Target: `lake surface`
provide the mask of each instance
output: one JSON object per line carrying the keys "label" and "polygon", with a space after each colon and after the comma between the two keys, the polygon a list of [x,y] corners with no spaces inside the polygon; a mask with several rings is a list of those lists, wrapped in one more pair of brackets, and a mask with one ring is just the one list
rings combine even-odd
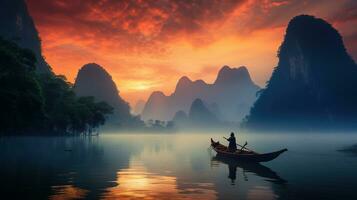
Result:
{"label": "lake surface", "polygon": [[249,142],[249,147],[259,152],[268,152],[286,148],[290,149],[273,161],[259,165],[253,164],[229,162],[215,159],[215,154],[209,147],[211,137],[224,143],[222,137],[229,134],[202,134],[198,133],[174,134],[103,134],[97,137],[0,137],[0,199],[161,199],[263,199],[267,200],[282,199],[357,199],[357,155],[336,151],[357,143],[357,134],[345,134],[341,133],[331,134],[265,134],[241,133],[236,136],[240,143]]}

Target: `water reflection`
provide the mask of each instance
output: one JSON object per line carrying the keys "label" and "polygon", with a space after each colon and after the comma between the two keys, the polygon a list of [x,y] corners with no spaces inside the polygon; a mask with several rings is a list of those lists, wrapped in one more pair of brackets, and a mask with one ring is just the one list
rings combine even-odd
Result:
{"label": "water reflection", "polygon": [[282,178],[275,172],[269,168],[258,163],[243,162],[225,158],[215,156],[211,158],[211,168],[224,168],[224,179],[217,178],[216,190],[219,192],[218,199],[242,199],[257,200],[261,199],[270,200],[284,199],[286,196],[282,190],[287,182]]}
{"label": "water reflection", "polygon": [[[275,174],[262,166],[258,169],[239,163],[232,163],[222,160],[212,160],[206,153],[206,136],[164,136],[157,135],[151,136],[141,135],[138,141],[138,136],[128,135],[121,135],[117,136],[104,136],[97,138],[45,137],[30,137],[10,138],[0,141],[0,171],[2,179],[0,183],[0,190],[4,190],[11,199],[25,199],[32,196],[36,199],[168,199],[229,199],[244,196],[244,199],[253,198],[262,194],[267,197],[276,192],[271,189],[270,183],[266,184],[256,177],[264,175],[272,180],[281,180],[275,176],[266,174]],[[244,175],[243,183],[237,180],[238,169],[244,169],[244,173],[251,171],[258,175],[249,178]],[[226,164],[228,168],[229,176],[233,184],[240,182],[238,190],[226,186],[227,179]],[[214,165],[225,164],[217,169],[210,168],[210,161]],[[25,191],[18,194],[18,190]],[[186,142],[189,137],[190,143]]]}
{"label": "water reflection", "polygon": [[85,197],[88,192],[89,191],[79,188],[78,188],[72,185],[65,185],[61,186],[54,186],[52,187],[53,191],[54,194],[49,197],[50,200],[66,200],[77,199],[81,199]]}
{"label": "water reflection", "polygon": [[129,168],[119,170],[117,174],[116,187],[109,188],[103,196],[103,199],[215,199],[215,191],[212,183],[190,183],[183,187],[178,187],[178,181],[176,177],[172,175],[168,175],[158,174],[151,172],[146,168],[140,160],[132,160]]}
{"label": "water reflection", "polygon": [[228,177],[231,181],[231,185],[235,185],[235,181],[237,176],[237,168],[241,168],[242,170],[243,177],[245,181],[248,181],[248,177],[246,173],[253,173],[258,176],[264,178],[266,178],[266,181],[272,182],[278,184],[285,184],[286,182],[285,180],[281,178],[278,174],[269,168],[258,163],[244,162],[239,161],[215,156],[215,157],[212,158],[211,163],[212,166],[219,165],[220,163],[224,164],[228,166],[228,170],[229,172]]}
{"label": "water reflection", "polygon": [[207,154],[206,150],[209,144],[209,139],[214,135],[200,134],[185,134],[160,135],[138,134],[104,135],[91,138],[67,137],[0,137],[0,199],[134,199],[263,199],[267,200],[290,199],[357,199],[355,191],[357,175],[357,158],[335,151],[349,145],[352,140],[357,142],[357,136],[309,136],[308,140],[294,135],[240,135],[240,139],[251,141],[257,151],[263,152],[279,148],[283,144],[290,149],[289,153],[263,165],[239,162],[221,159]]}
{"label": "water reflection", "polygon": [[98,199],[106,188],[114,186],[112,180],[115,180],[117,168],[124,168],[128,166],[130,153],[135,152],[129,148],[129,144],[122,144],[118,147],[109,143],[105,143],[98,138],[57,137],[10,137],[0,139],[0,189],[3,199],[35,199],[71,199],[77,195],[76,199],[86,198],[91,199]]}
{"label": "water reflection", "polygon": [[137,163],[130,167],[131,168],[122,169],[117,172],[117,181],[116,179],[117,186],[111,188],[103,195],[104,199],[114,199],[112,198],[121,199],[154,199],[158,197],[172,193],[176,193],[175,188],[175,177],[158,175],[148,172],[145,167]]}

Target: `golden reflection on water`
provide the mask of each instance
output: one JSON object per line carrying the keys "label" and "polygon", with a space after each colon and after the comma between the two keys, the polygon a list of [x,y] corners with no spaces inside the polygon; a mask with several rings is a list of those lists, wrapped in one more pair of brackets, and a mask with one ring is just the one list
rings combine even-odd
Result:
{"label": "golden reflection on water", "polygon": [[188,188],[182,187],[182,188],[178,186],[177,178],[173,176],[167,175],[161,175],[153,173],[148,172],[146,168],[139,162],[135,162],[127,169],[123,169],[117,172],[117,186],[112,188],[108,189],[104,196],[104,199],[144,199],[148,200],[155,199],[216,199],[216,193],[214,189],[214,185],[211,183],[196,183],[194,184],[190,183]]}
{"label": "golden reflection on water", "polygon": [[269,200],[274,200],[278,198],[278,196],[268,187],[260,186],[256,186],[248,191],[247,200],[262,200],[260,199]]}
{"label": "golden reflection on water", "polygon": [[54,200],[62,200],[77,199],[81,199],[85,197],[88,192],[89,191],[79,188],[75,187],[71,185],[63,185],[61,186],[53,186],[52,189],[54,193],[54,195],[50,196],[49,199]]}

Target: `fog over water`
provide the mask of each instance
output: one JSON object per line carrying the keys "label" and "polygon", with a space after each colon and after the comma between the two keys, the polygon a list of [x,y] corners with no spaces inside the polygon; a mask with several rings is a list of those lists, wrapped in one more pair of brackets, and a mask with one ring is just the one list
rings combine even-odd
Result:
{"label": "fog over water", "polygon": [[211,138],[226,144],[222,136],[228,136],[229,132],[217,131],[216,133],[194,132],[162,134],[126,133],[117,134],[113,133],[102,134],[97,137],[48,137],[44,136],[8,137],[0,137],[0,173],[1,179],[0,190],[3,197],[14,198],[25,198],[29,196],[39,199],[68,199],[76,197],[94,199],[109,199],[113,198],[128,199],[165,199],[169,197],[173,199],[315,199],[355,199],[357,195],[354,190],[357,186],[357,155],[346,151],[337,151],[349,147],[357,143],[357,135],[339,132],[333,133],[249,133],[237,132],[236,136],[239,143],[248,142],[248,147],[262,153],[274,151],[284,148],[288,148],[287,152],[271,162],[259,164],[254,164],[231,162],[215,158],[215,152],[209,148]]}

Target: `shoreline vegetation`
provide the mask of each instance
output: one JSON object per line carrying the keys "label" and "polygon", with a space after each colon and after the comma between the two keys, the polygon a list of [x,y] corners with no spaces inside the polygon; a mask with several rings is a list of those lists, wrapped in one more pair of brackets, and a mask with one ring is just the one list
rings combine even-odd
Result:
{"label": "shoreline vegetation", "polygon": [[0,129],[0,134],[22,134],[29,133],[74,134],[74,135],[91,133],[100,126],[104,124],[108,115],[112,113],[113,108],[104,102],[96,102],[93,97],[77,97],[73,90],[73,85],[67,81],[65,76],[59,75],[52,73],[40,73],[36,72],[36,64],[37,60],[35,55],[31,50],[22,48],[13,42],[0,38],[0,62],[1,66],[0,73],[0,82],[1,86],[0,93],[1,98],[0,103],[1,110],[0,117],[1,124]]}

